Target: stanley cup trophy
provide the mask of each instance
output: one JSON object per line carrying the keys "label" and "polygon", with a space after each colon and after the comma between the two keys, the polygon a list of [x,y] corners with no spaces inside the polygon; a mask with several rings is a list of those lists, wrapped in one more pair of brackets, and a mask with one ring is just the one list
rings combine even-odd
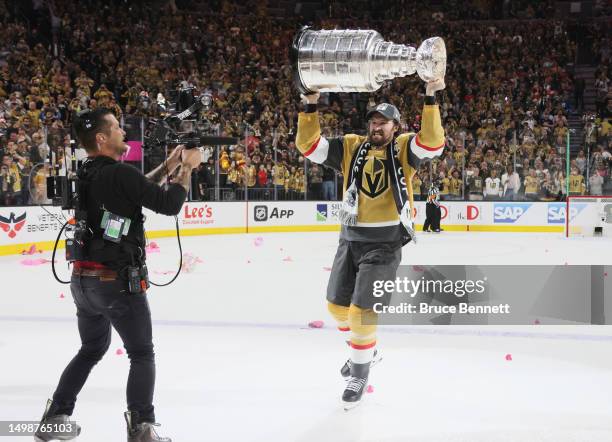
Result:
{"label": "stanley cup trophy", "polygon": [[372,92],[378,90],[386,80],[417,73],[421,79],[427,82],[444,77],[446,66],[446,50],[443,38],[433,37],[426,40],[417,48],[385,41],[376,30],[325,30],[315,31],[305,27],[295,36],[291,49],[291,60],[293,65],[295,81],[300,93],[307,94],[315,92]]}

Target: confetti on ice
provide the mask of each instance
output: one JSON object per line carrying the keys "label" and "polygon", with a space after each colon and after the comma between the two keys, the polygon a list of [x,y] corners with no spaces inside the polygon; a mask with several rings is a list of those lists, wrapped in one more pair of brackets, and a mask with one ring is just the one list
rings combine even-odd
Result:
{"label": "confetti on ice", "polygon": [[151,242],[146,248],[146,253],[158,253],[160,252],[160,248],[158,244],[155,242]]}
{"label": "confetti on ice", "polygon": [[205,262],[200,258],[190,253],[184,253],[183,255],[183,259],[182,270],[188,273],[190,273],[194,271],[197,265],[197,264]]}
{"label": "confetti on ice", "polygon": [[21,265],[28,266],[36,266],[51,262],[51,260],[41,258],[39,259],[25,259],[21,261],[20,262]]}

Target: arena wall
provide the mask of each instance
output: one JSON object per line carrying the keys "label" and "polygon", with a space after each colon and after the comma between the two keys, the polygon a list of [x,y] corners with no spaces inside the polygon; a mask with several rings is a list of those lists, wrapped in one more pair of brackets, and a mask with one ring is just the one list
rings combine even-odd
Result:
{"label": "arena wall", "polygon": [[[310,202],[186,202],[178,216],[182,236],[198,235],[279,232],[339,231],[338,213],[341,202]],[[520,202],[442,201],[442,228],[448,231],[531,232],[564,233],[566,204],[562,202]],[[34,207],[0,207],[0,218],[9,222],[0,222],[0,255],[19,254],[35,245],[38,250],[51,250],[58,233],[68,214],[55,206]],[[146,220],[145,224],[148,238],[175,236],[175,219],[145,210]],[[425,218],[425,202],[415,202],[417,229],[421,228]]]}

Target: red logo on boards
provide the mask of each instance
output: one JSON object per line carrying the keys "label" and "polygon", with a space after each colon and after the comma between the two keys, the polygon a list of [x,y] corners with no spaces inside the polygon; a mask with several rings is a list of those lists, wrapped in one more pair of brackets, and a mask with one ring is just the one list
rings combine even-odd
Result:
{"label": "red logo on boards", "polygon": [[474,220],[478,218],[480,214],[480,209],[476,206],[471,205],[467,205],[467,219],[471,221],[472,220]]}
{"label": "red logo on boards", "polygon": [[27,211],[21,215],[17,217],[15,215],[12,211],[7,219],[0,215],[0,230],[8,233],[8,235],[11,239],[15,237],[20,230],[22,229],[26,222]]}
{"label": "red logo on boards", "polygon": [[193,219],[197,218],[201,219],[206,218],[211,218],[213,214],[212,208],[206,205],[202,207],[191,207],[191,209],[187,203],[184,208],[184,215],[185,219]]}
{"label": "red logo on boards", "polygon": [[443,220],[447,218],[449,212],[447,207],[443,205],[440,205],[441,213],[441,220]]}

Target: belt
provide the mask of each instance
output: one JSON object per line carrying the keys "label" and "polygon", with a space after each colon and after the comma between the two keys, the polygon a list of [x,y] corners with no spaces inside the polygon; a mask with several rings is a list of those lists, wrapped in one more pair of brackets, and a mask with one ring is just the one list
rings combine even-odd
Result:
{"label": "belt", "polygon": [[73,275],[75,276],[96,277],[101,279],[99,280],[114,280],[118,279],[118,274],[115,270],[107,269],[99,269],[77,268],[73,268]]}

